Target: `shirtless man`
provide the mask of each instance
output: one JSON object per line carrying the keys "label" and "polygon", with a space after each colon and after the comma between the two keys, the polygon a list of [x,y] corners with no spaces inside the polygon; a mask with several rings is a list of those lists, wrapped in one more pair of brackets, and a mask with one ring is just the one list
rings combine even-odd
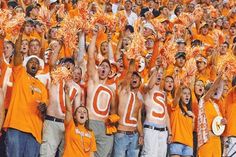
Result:
{"label": "shirtless man", "polygon": [[163,69],[164,68],[160,67],[155,69],[155,70],[151,76],[147,86],[144,87],[144,99],[146,114],[146,118],[144,124],[144,145],[141,156],[144,157],[166,157],[167,149],[167,142],[168,136],[171,136],[171,131],[168,112],[167,113],[166,98],[165,92],[161,89],[161,84],[163,76]]}
{"label": "shirtless man", "polygon": [[[81,98],[81,90],[80,86],[73,81],[73,79],[69,79],[71,80],[66,80],[66,82],[64,80],[54,84],[50,82],[49,89],[49,104],[47,110],[47,115],[46,115],[44,123],[43,136],[42,144],[40,150],[40,156],[43,157],[54,157],[56,154],[57,150],[59,150],[59,156],[62,156],[64,148],[64,135],[65,127],[64,129],[65,110],[66,112],[65,103],[65,94],[63,88],[64,90],[65,83],[69,88],[69,92],[71,101],[76,109],[80,104]],[[69,58],[64,58],[59,61],[59,65],[65,66],[66,67],[72,72],[74,68],[74,63],[73,59]],[[55,52],[52,56],[53,59],[56,55],[57,55]]]}
{"label": "shirtless man", "polygon": [[95,157],[107,157],[111,155],[111,153],[113,145],[113,135],[109,136],[105,134],[106,130],[105,126],[105,122],[107,119],[109,115],[109,113],[116,113],[116,110],[114,106],[114,93],[106,84],[107,79],[110,72],[111,72],[111,68],[110,64],[108,60],[103,60],[100,65],[96,68],[94,55],[95,49],[95,45],[99,28],[100,27],[96,26],[95,27],[91,41],[88,51],[88,59],[87,70],[88,74],[87,93],[87,98],[86,102],[89,113],[90,122],[90,128],[94,131],[97,145],[97,152],[95,152]]}
{"label": "shirtless man", "polygon": [[141,82],[141,78],[137,72],[134,72],[135,68],[135,63],[131,61],[131,66],[130,64],[129,70],[125,78],[119,83],[118,88],[118,96],[119,100],[118,109],[118,114],[120,117],[120,119],[118,123],[118,130],[116,134],[115,133],[114,144],[114,152],[113,156],[116,157],[138,157],[139,151],[139,149],[138,144],[142,144],[143,138],[143,132],[141,118],[141,111],[142,103],[139,98],[139,89]]}

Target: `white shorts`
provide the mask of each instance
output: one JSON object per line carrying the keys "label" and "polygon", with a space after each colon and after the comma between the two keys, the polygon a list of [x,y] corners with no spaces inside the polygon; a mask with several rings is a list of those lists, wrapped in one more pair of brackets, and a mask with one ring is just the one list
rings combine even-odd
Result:
{"label": "white shorts", "polygon": [[144,128],[144,145],[142,150],[141,157],[166,157],[167,151],[167,145],[168,131],[160,131],[148,128]]}

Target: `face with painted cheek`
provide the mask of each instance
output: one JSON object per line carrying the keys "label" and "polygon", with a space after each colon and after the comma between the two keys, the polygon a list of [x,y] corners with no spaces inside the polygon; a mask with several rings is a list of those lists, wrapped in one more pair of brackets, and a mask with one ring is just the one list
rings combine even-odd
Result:
{"label": "face with painted cheek", "polygon": [[111,69],[108,63],[107,62],[103,62],[103,63],[99,65],[98,70],[99,78],[102,80],[106,79],[110,73],[111,71]]}
{"label": "face with painted cheek", "polygon": [[184,104],[187,105],[190,101],[191,96],[191,92],[188,88],[184,88],[182,91],[181,95],[181,99]]}
{"label": "face with painted cheek", "polygon": [[173,90],[174,86],[174,82],[173,78],[170,77],[166,77],[164,87],[167,92],[171,92]]}
{"label": "face with painted cheek", "polygon": [[197,96],[202,96],[204,93],[204,85],[203,81],[199,80],[197,82],[196,80],[194,87],[194,91]]}
{"label": "face with painted cheek", "polygon": [[141,72],[145,69],[145,58],[141,56],[139,57],[138,57],[136,62],[137,68],[138,70],[136,71]]}

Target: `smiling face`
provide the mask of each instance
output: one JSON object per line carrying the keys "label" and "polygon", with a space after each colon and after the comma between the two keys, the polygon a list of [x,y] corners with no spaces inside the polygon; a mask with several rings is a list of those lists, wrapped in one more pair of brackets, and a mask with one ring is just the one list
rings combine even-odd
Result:
{"label": "smiling face", "polygon": [[110,73],[111,71],[111,69],[109,63],[108,63],[104,61],[105,62],[103,62],[99,65],[98,70],[99,78],[102,80],[106,79]]}
{"label": "smiling face", "polygon": [[29,59],[29,60],[26,65],[27,73],[28,73],[32,76],[34,77],[38,71],[39,69],[39,60],[36,58],[33,58]]}
{"label": "smiling face", "polygon": [[204,93],[204,85],[203,81],[199,80],[197,82],[196,80],[194,87],[194,91],[197,96],[202,96]]}
{"label": "smiling face", "polygon": [[88,112],[86,108],[82,106],[80,106],[75,110],[74,117],[75,121],[79,124],[83,124],[81,125],[85,124],[85,123],[88,119]]}
{"label": "smiling face", "polygon": [[184,88],[182,91],[181,95],[181,99],[182,101],[185,105],[189,104],[191,96],[191,92],[189,88]]}

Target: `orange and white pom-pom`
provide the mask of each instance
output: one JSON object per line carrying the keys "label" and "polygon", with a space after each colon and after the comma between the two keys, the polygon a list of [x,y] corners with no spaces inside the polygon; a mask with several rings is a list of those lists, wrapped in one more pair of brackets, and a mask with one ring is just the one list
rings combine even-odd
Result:
{"label": "orange and white pom-pom", "polygon": [[224,74],[224,75],[230,79],[234,76],[236,75],[236,61],[234,56],[230,55],[226,57],[224,57],[224,58],[217,67],[218,67],[218,72],[221,71],[225,71]]}
{"label": "orange and white pom-pom", "polygon": [[65,80],[65,81],[70,79],[71,77],[71,71],[66,68],[67,67],[61,66],[59,66],[51,72],[51,74],[52,84],[56,84],[63,80]]}

